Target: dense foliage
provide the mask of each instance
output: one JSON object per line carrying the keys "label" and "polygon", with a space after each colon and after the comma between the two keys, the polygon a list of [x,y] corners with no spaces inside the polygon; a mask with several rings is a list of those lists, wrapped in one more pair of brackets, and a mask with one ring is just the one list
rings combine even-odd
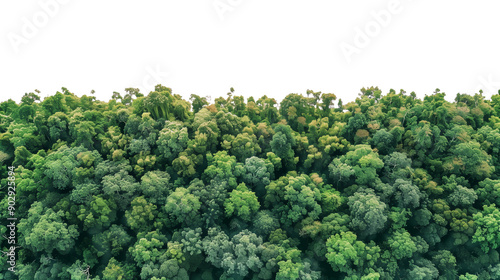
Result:
{"label": "dense foliage", "polygon": [[[39,92],[25,94],[19,104],[11,100],[0,103],[1,221],[8,219],[7,182],[9,165],[15,167],[17,234],[17,272],[0,274],[0,279],[153,279],[303,279],[500,279],[500,93],[487,100],[481,95],[457,94],[454,102],[448,102],[439,90],[421,100],[413,93],[391,91],[383,95],[378,88],[363,88],[355,101],[345,104],[334,95],[307,90],[307,95],[289,94],[280,102],[266,96],[246,99],[231,92],[212,103],[196,94],[186,101],[169,88],[159,85],[146,96],[133,88],[126,89],[124,95],[115,91],[110,102],[97,101],[93,95],[78,97],[66,89],[40,101]],[[1,254],[0,269],[7,271],[7,255]],[[7,251],[10,245],[2,238],[2,250]],[[3,222],[0,232],[4,236],[8,229]]]}

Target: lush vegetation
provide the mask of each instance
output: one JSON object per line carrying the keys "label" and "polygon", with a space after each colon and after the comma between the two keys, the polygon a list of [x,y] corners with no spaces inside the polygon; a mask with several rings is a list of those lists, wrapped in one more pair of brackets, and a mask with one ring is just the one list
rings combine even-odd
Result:
{"label": "lush vegetation", "polygon": [[[345,104],[333,94],[309,91],[306,95],[290,94],[280,102],[266,96],[246,99],[231,91],[211,104],[203,97],[192,95],[188,102],[169,88],[159,85],[146,96],[131,87],[123,93],[115,92],[109,102],[97,101],[93,95],[78,97],[65,88],[42,101],[38,92],[25,94],[19,104],[11,100],[0,103],[0,174],[2,179],[0,217],[4,222],[8,218],[7,183],[9,165],[15,168],[18,255],[17,274],[2,273],[0,279],[301,279],[500,279],[500,93],[487,100],[481,94],[467,95],[457,94],[454,102],[448,102],[439,90],[421,100],[413,93],[389,91],[384,96],[378,88],[363,88],[355,101]],[[7,271],[7,256],[3,254],[0,260],[1,271]],[[8,251],[7,239],[1,239],[2,251]],[[5,236],[8,227],[3,222],[0,233]]]}

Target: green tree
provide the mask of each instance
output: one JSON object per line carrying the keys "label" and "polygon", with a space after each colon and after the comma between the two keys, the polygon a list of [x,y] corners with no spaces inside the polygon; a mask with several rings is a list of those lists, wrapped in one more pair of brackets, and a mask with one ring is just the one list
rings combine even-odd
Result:
{"label": "green tree", "polygon": [[257,141],[256,135],[246,133],[241,133],[237,135],[231,143],[231,147],[230,152],[236,157],[238,161],[242,162],[249,158],[258,154],[262,151]]}
{"label": "green tree", "polygon": [[333,235],[326,241],[327,251],[326,257],[328,262],[332,267],[332,270],[346,273],[350,276],[356,273],[365,273],[370,272],[370,268],[374,267],[377,261],[380,257],[380,248],[372,242],[368,245],[358,240],[356,235],[349,231]]}
{"label": "green tree", "polygon": [[157,170],[152,171],[148,171],[141,177],[140,188],[141,191],[148,200],[152,203],[159,204],[159,205],[164,203],[169,194],[173,193],[173,185],[170,181],[170,177],[169,173],[163,171]]}
{"label": "green tree", "polygon": [[284,161],[284,164],[287,168],[292,170],[295,169],[296,160],[295,159],[295,154],[293,148],[296,144],[295,138],[292,134],[292,130],[291,130],[290,126],[279,125],[274,129],[276,134],[274,134],[270,143],[273,153]]}
{"label": "green tree", "polygon": [[101,231],[105,228],[107,228],[115,221],[116,217],[116,204],[99,196],[93,196],[90,205],[80,205],[77,215],[78,219],[83,222],[83,229],[92,233],[96,233]]}
{"label": "green tree", "polygon": [[195,94],[191,94],[190,99],[191,103],[192,101],[193,110],[195,114],[199,112],[204,106],[209,105],[207,101],[206,97],[201,97]]}
{"label": "green tree", "polygon": [[103,280],[113,280],[117,279],[122,280],[132,280],[134,275],[132,270],[130,267],[119,262],[114,258],[111,258],[103,272]]}
{"label": "green tree", "polygon": [[480,243],[482,249],[486,254],[492,249],[497,249],[500,245],[500,210],[493,205],[483,205],[483,211],[473,215],[474,222],[476,225],[476,230],[471,240],[475,243]]}
{"label": "green tree", "polygon": [[135,198],[131,203],[132,209],[125,212],[125,216],[127,220],[127,224],[131,227],[130,228],[136,231],[149,232],[156,224],[157,210],[156,212],[157,206],[150,203],[142,196]]}
{"label": "green tree", "polygon": [[179,224],[185,225],[194,223],[194,221],[198,218],[199,210],[201,206],[200,202],[196,196],[190,193],[188,189],[182,188],[177,188],[173,193],[168,196],[164,208],[168,216],[168,225],[172,226],[176,226]]}
{"label": "green tree", "polygon": [[348,198],[348,204],[351,214],[352,221],[351,222],[351,226],[358,230],[362,236],[370,236],[379,233],[384,227],[387,220],[386,209],[386,204],[380,201],[379,197],[372,192],[367,191],[365,192],[357,192]]}
{"label": "green tree", "polygon": [[103,177],[102,182],[103,187],[103,191],[108,197],[113,199],[121,210],[125,209],[130,204],[134,197],[137,193],[140,185],[127,171],[122,170],[112,175],[107,175]]}
{"label": "green tree", "polygon": [[470,142],[466,143],[462,143],[457,145],[453,151],[453,155],[443,167],[447,171],[456,174],[462,174],[478,180],[484,179],[490,176],[495,170],[494,166],[490,166],[491,160],[491,156],[486,153],[485,151],[480,148],[480,144],[476,142]]}
{"label": "green tree", "polygon": [[167,121],[164,128],[159,132],[159,136],[156,142],[158,149],[162,156],[168,162],[170,162],[176,158],[180,152],[182,152],[187,146],[189,138],[187,128],[182,126],[182,124],[178,122],[171,122]]}
{"label": "green tree", "polygon": [[34,252],[39,252],[50,253],[56,250],[61,254],[67,254],[75,247],[76,238],[80,235],[77,226],[73,225],[68,225],[63,219],[64,215],[63,211],[55,212],[51,209],[44,208],[40,202],[35,202],[28,212],[27,218],[20,221],[18,227],[20,235],[19,240],[20,244],[23,246]]}
{"label": "green tree", "polygon": [[344,181],[349,181],[349,178],[354,175],[356,177],[355,182],[362,185],[372,182],[378,177],[377,173],[384,165],[383,161],[379,158],[377,153],[373,152],[369,145],[356,145],[353,151],[348,152],[343,156],[338,159],[334,159],[329,166],[330,176],[336,183]]}
{"label": "green tree", "polygon": [[111,256],[118,257],[125,250],[126,250],[132,241],[132,237],[128,234],[124,227],[120,225],[113,224],[111,227],[93,236],[92,237],[92,243],[97,252],[98,257],[104,256],[109,258]]}
{"label": "green tree", "polygon": [[266,207],[272,208],[279,218],[282,224],[286,226],[290,226],[298,222],[306,217],[310,217],[314,219],[318,218],[322,211],[320,206],[321,194],[317,185],[312,181],[310,177],[304,174],[298,176],[291,174],[284,176],[277,180],[272,182],[266,187],[267,193],[265,199],[265,203]]}
{"label": "green tree", "polygon": [[393,256],[397,259],[410,258],[417,250],[417,246],[412,239],[410,234],[406,231],[400,231],[395,232],[389,237],[388,242],[390,248]]}
{"label": "green tree", "polygon": [[249,190],[244,183],[240,183],[230,194],[230,197],[226,199],[224,204],[226,212],[226,215],[230,216],[235,215],[242,219],[246,221],[250,221],[251,219],[260,208],[260,204],[254,192]]}

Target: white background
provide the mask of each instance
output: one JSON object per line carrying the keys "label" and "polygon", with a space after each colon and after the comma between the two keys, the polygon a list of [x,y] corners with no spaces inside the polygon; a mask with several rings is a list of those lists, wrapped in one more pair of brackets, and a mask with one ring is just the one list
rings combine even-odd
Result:
{"label": "white background", "polygon": [[114,90],[123,93],[125,87],[137,87],[146,94],[159,82],[187,99],[193,93],[202,96],[225,96],[231,86],[237,95],[260,97],[265,94],[280,100],[289,93],[305,93],[307,89],[335,94],[346,102],[354,100],[361,87],[379,86],[385,94],[391,89],[413,91],[421,98],[438,88],[447,93],[447,100],[454,100],[456,93],[473,94],[482,88],[487,99],[500,88],[500,1],[426,1],[422,0],[346,1],[317,0],[313,1],[273,0],[136,1],[52,0],[33,1],[0,1],[0,102],[11,98],[19,102],[24,93],[40,89],[42,98],[66,87],[80,97],[94,89],[98,100],[109,100]]}

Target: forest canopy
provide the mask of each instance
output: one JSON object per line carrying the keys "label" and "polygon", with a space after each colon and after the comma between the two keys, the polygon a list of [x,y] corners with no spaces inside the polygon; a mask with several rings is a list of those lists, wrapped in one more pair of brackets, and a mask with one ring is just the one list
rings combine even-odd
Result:
{"label": "forest canopy", "polygon": [[[8,187],[15,184],[16,250],[16,273],[9,272],[8,255],[0,255],[1,279],[91,279],[95,280],[174,279],[298,279],[302,280],[333,279],[365,280],[388,279],[500,279],[500,92],[487,100],[481,92],[473,95],[458,94],[451,103],[439,89],[419,100],[415,93],[390,91],[384,94],[378,87],[363,88],[348,104],[332,94],[309,90],[304,94],[290,93],[280,102],[269,96],[243,98],[232,89],[225,96],[213,100],[193,94],[186,100],[166,86],[158,85],[147,95],[132,87],[115,93],[108,102],[97,100],[92,94],[79,97],[66,88],[42,100],[39,91],[26,93],[19,104],[11,100],[0,103],[1,221],[9,219]],[[3,253],[8,251],[12,244],[4,237],[0,242]],[[6,221],[0,227],[2,237],[10,233]]]}

